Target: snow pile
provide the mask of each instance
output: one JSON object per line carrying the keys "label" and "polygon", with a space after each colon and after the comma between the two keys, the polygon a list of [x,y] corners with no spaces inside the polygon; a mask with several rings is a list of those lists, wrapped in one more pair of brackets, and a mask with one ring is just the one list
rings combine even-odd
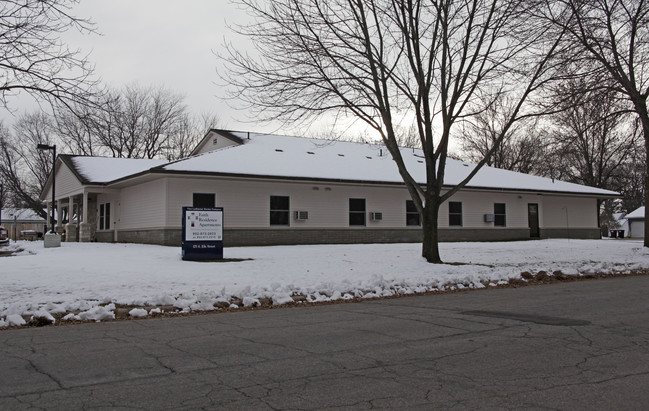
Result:
{"label": "snow pile", "polygon": [[328,245],[226,248],[225,258],[252,260],[211,263],[181,261],[180,248],[133,244],[65,243],[60,248],[43,248],[42,242],[18,242],[17,247],[24,249],[15,256],[3,257],[0,276],[0,327],[24,325],[33,319],[46,323],[59,317],[63,321],[101,321],[114,319],[117,307],[121,305],[140,307],[127,312],[132,317],[142,317],[160,313],[199,311],[268,305],[282,305],[297,302],[322,302],[358,298],[363,299],[458,289],[491,287],[514,280],[526,281],[542,271],[548,276],[558,273],[564,277],[594,274],[623,274],[649,268],[649,253],[639,241],[617,240],[542,240],[536,241],[493,243],[444,243],[439,246],[444,261],[460,264],[430,265],[420,257],[421,244]]}
{"label": "snow pile", "polygon": [[140,308],[135,308],[129,311],[129,315],[136,318],[139,318],[148,316],[148,313],[146,309]]}

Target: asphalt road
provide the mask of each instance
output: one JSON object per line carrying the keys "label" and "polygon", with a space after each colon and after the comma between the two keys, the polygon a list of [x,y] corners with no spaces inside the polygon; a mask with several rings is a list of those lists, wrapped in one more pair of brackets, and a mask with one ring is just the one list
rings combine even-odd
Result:
{"label": "asphalt road", "polygon": [[355,409],[647,409],[649,405],[649,277],[630,277],[508,289],[488,290],[301,308],[291,308],[182,317],[0,331],[0,409],[228,409],[280,409],[284,410]]}

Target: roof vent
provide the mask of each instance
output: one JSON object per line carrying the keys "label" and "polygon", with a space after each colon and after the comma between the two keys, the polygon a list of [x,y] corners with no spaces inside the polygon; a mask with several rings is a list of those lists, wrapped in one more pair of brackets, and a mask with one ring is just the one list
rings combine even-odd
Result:
{"label": "roof vent", "polygon": [[344,154],[338,154],[338,156],[343,157],[344,157]]}
{"label": "roof vent", "polygon": [[281,149],[275,149],[276,152],[283,152],[283,150]]}
{"label": "roof vent", "polygon": [[310,151],[307,152],[307,153],[312,155],[315,154],[314,152]]}
{"label": "roof vent", "polygon": [[370,156],[366,156],[367,159],[372,159],[372,157]]}

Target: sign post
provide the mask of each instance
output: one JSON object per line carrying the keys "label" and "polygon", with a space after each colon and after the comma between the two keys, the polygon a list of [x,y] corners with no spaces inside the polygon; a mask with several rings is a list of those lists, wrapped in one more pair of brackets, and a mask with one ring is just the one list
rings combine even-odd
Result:
{"label": "sign post", "polygon": [[223,259],[223,207],[204,208],[198,207],[182,207],[182,259],[196,261],[215,260],[219,260]]}

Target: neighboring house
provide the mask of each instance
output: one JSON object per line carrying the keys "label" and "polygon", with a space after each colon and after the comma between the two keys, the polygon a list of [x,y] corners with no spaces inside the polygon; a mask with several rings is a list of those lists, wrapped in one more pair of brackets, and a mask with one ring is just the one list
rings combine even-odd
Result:
{"label": "neighboring house", "polygon": [[[122,159],[61,155],[56,162],[56,193],[59,216],[62,208],[68,208],[68,214],[80,217],[58,231],[68,230],[67,241],[82,240],[132,242],[179,245],[181,240],[181,215],[183,206],[224,207],[224,245],[269,244],[407,242],[421,241],[420,218],[390,155],[382,144],[367,144],[218,130],[210,130],[189,158],[177,161]],[[441,241],[513,240],[550,237],[599,238],[597,200],[619,196],[614,192],[484,166],[466,187],[441,206],[439,220]],[[403,148],[401,152],[407,168],[418,182],[425,185],[425,163],[421,149]],[[459,183],[473,168],[474,164],[448,159],[445,181],[447,188]],[[51,176],[40,198],[49,202],[51,197]]]}
{"label": "neighboring house", "polygon": [[612,215],[614,223],[608,228],[611,230],[620,230],[624,232],[624,236],[629,236],[629,224],[625,213],[613,213]]}
{"label": "neighboring house", "polygon": [[[46,221],[35,212],[33,210],[25,208],[6,208],[1,210],[1,218],[0,225],[5,227],[8,231],[9,237],[12,240],[19,240],[24,239],[20,232],[27,231],[32,231],[43,234]],[[30,236],[31,239],[34,236]]]}
{"label": "neighboring house", "polygon": [[644,228],[645,212],[645,208],[646,207],[642,206],[628,214],[625,217],[628,222],[629,231],[628,232],[628,237],[635,238],[644,238]]}

